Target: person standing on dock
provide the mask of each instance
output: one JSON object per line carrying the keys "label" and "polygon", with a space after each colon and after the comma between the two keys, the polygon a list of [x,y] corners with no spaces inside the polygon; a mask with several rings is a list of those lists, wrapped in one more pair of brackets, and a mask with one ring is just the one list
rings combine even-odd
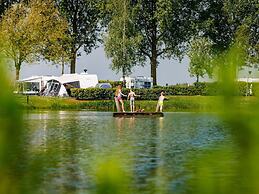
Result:
{"label": "person standing on dock", "polygon": [[122,98],[124,95],[125,97],[128,96],[122,93],[122,89],[121,85],[118,85],[116,90],[115,93],[115,101],[118,113],[119,112],[121,111],[120,108],[119,102],[120,104],[121,102],[121,108],[123,113],[124,112],[125,112],[123,99]]}
{"label": "person standing on dock", "polygon": [[160,112],[158,111],[162,112],[163,110],[163,102],[165,98],[164,93],[165,92],[161,92],[160,96],[159,97],[156,109],[156,112]]}
{"label": "person standing on dock", "polygon": [[126,99],[130,100],[130,106],[131,112],[134,112],[135,110],[135,97],[139,96],[140,95],[136,95],[135,92],[131,91],[133,90],[131,88],[130,91],[128,95],[128,98]]}

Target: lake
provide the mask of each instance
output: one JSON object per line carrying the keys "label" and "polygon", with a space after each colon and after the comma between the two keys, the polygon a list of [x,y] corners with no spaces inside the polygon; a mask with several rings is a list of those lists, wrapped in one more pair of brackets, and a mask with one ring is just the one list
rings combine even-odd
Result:
{"label": "lake", "polygon": [[[24,114],[26,144],[26,148],[28,148],[29,160],[39,160],[43,169],[39,172],[43,183],[39,186],[41,193],[72,193],[76,194],[89,193],[94,189],[94,171],[97,161],[113,156],[119,159],[128,174],[130,174],[131,188],[140,193],[151,193],[155,190],[161,193],[187,193],[191,188],[187,185],[189,180],[193,179],[197,160],[201,159],[203,155],[219,149],[220,145],[225,144],[232,145],[231,136],[223,123],[219,120],[215,114],[197,113],[165,113],[164,118],[113,118],[112,113],[104,112],[72,111],[38,111]],[[229,176],[226,172],[222,172],[221,169],[217,169],[217,174]]]}

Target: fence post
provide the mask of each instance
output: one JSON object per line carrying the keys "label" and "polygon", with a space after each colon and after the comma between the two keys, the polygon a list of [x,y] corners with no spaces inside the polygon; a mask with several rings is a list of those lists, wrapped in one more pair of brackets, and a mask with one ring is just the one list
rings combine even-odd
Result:
{"label": "fence post", "polygon": [[26,95],[26,101],[28,105],[29,103],[29,95]]}

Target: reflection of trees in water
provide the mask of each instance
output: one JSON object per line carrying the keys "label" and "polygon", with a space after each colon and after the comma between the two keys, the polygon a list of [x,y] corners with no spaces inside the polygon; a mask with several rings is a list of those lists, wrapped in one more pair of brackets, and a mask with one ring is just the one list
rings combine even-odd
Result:
{"label": "reflection of trees in water", "polygon": [[218,122],[213,116],[197,115],[191,113],[187,114],[179,115],[174,115],[171,121],[166,123],[166,125],[160,133],[159,156],[160,156],[162,165],[161,164],[160,170],[161,174],[160,179],[164,179],[166,186],[169,190],[169,193],[174,191],[178,193],[185,192],[187,188],[186,185],[187,181],[191,178],[192,162],[196,159],[200,157],[210,146],[215,146],[215,143],[223,140],[224,136],[221,132],[219,128]]}
{"label": "reflection of trees in water", "polygon": [[186,114],[187,115],[174,115],[174,117],[163,119],[137,120],[135,130],[135,142],[136,144],[134,148],[135,154],[134,160],[135,160],[135,180],[139,190],[148,193],[152,190],[156,193],[161,191],[165,193],[177,192],[178,193],[184,192],[183,189],[186,189],[186,182],[191,176],[190,168],[187,167],[191,161],[198,157],[211,145],[218,141],[222,141],[224,137],[222,133],[220,132],[217,120],[210,116]]}
{"label": "reflection of trees in water", "polygon": [[[187,170],[185,166],[186,162],[189,158],[198,157],[195,155],[203,149],[199,146],[209,145],[205,143],[216,141],[219,136],[216,132],[213,119],[198,117],[192,118],[190,114],[184,115],[174,115],[163,119],[159,118],[118,118],[104,117],[101,115],[94,117],[83,116],[78,113],[69,113],[67,112],[63,115],[55,112],[49,114],[49,118],[43,118],[33,122],[33,127],[42,130],[46,129],[45,136],[44,144],[39,147],[38,152],[43,153],[43,166],[45,170],[43,174],[46,183],[41,187],[49,193],[76,193],[80,190],[84,191],[91,187],[93,182],[93,168],[97,158],[104,158],[113,154],[121,158],[128,171],[133,170],[134,176],[134,184],[141,193],[150,193],[151,190],[155,192],[161,190],[170,192],[169,187],[178,191],[183,188],[186,180]],[[34,148],[33,157],[40,157],[40,155],[34,154],[38,151]]]}
{"label": "reflection of trees in water", "polygon": [[85,136],[85,130],[80,127],[76,115],[67,116],[63,115],[58,115],[60,114],[57,112],[47,115],[50,117],[47,121],[45,117],[41,124],[41,120],[37,120],[39,130],[45,131],[42,137],[44,139],[44,144],[37,149],[41,152],[33,152],[34,157],[38,157],[42,159],[42,165],[45,170],[42,173],[42,177],[44,177],[44,183],[42,186],[47,193],[72,193],[85,188],[88,184],[86,183],[87,179],[83,169],[81,169],[80,161],[82,152],[82,150],[89,150],[91,142],[89,141],[84,141],[82,137],[87,137],[87,140],[92,139],[88,136],[92,134],[89,133]]}
{"label": "reflection of trees in water", "polygon": [[137,118],[132,117],[128,118],[120,117],[116,117],[115,119],[114,117],[115,126],[117,130],[117,133],[118,137],[119,137],[124,134],[128,132],[124,130],[133,129],[135,128],[135,119]]}
{"label": "reflection of trees in water", "polygon": [[149,127],[147,130],[145,125],[141,126],[141,125],[136,126],[136,131],[138,138],[138,139],[135,151],[135,168],[136,180],[137,184],[141,190],[153,185],[154,183],[153,181],[148,178],[153,177],[157,176],[156,175],[158,165],[159,157],[157,152],[158,134],[159,127],[157,119],[149,119],[145,121],[149,123],[148,125]]}

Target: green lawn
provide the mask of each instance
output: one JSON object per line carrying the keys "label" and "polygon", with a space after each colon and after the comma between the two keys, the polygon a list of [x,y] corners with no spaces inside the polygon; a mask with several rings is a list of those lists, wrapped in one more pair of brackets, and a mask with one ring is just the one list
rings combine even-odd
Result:
{"label": "green lawn", "polygon": [[[86,101],[84,100],[80,101],[73,98],[46,97],[34,96],[29,96],[27,101],[27,97],[22,95],[17,95],[16,97],[18,102],[22,108],[27,109],[42,109],[63,110],[70,109],[77,110],[84,109],[98,111],[115,111],[114,102],[111,100],[106,100]],[[167,100],[165,100],[164,105],[164,112],[185,111],[216,111],[220,107],[221,97],[211,96],[169,96]],[[157,101],[147,101],[149,100],[139,101],[136,98],[135,106],[136,104],[136,109],[145,109],[145,111],[155,111]],[[259,98],[255,97],[236,97],[233,99],[237,100],[237,101],[241,108],[245,106],[253,106]],[[124,100],[126,110],[129,110],[129,101]]]}

